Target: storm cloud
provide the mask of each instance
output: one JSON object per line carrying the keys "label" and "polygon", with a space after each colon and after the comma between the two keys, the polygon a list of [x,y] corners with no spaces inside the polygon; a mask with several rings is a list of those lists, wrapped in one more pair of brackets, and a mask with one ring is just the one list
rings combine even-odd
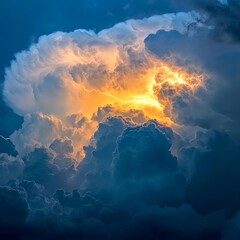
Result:
{"label": "storm cloud", "polygon": [[[88,29],[84,21],[80,23],[76,19],[80,12],[71,10],[75,28],[69,29],[69,21],[59,24],[64,32],[55,32],[55,28],[45,22],[33,22],[41,31],[48,26],[51,34],[33,40],[28,50],[17,53],[5,73],[3,96],[6,104],[16,113],[23,117],[23,124],[7,137],[0,136],[0,238],[7,239],[119,239],[229,240],[240,239],[239,219],[240,209],[239,173],[240,169],[239,89],[239,5],[236,0],[189,1],[126,1],[111,3],[104,1],[81,1],[82,14],[87,18],[88,27],[95,30],[73,30],[79,27]],[[107,16],[99,27],[97,20],[101,14],[91,21],[82,12],[87,9],[105,11]],[[70,1],[67,9],[78,6],[78,2]],[[49,13],[45,16],[58,15],[49,6]],[[62,9],[58,14],[66,16],[67,11]],[[41,7],[45,2],[30,3]],[[65,6],[64,1],[59,1],[59,6]],[[21,7],[31,6],[27,1]],[[178,12],[182,10],[195,10],[190,12]],[[48,4],[54,8],[53,0]],[[111,20],[113,16],[120,21]],[[144,11],[142,6],[148,6]]]}

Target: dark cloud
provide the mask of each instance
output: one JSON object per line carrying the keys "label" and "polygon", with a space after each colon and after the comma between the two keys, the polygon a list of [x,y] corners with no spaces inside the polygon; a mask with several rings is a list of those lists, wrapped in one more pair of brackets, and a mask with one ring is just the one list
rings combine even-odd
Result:
{"label": "dark cloud", "polygon": [[67,139],[55,139],[51,145],[50,146],[51,149],[55,151],[55,152],[61,156],[67,154],[72,153],[73,151],[72,141],[70,139],[66,138]]}
{"label": "dark cloud", "polygon": [[240,11],[240,4],[238,0],[228,0],[226,4],[221,4],[220,2],[222,1],[213,1],[215,0],[209,1],[196,1],[195,6],[201,10],[206,12],[209,16],[208,23],[209,24],[213,26],[214,30],[212,34],[213,39],[217,41],[222,42],[233,44],[239,43],[240,39],[240,21],[239,17]]}
{"label": "dark cloud", "polygon": [[[42,185],[51,192],[55,191],[57,188],[61,187],[67,190],[71,185],[70,181],[71,177],[75,172],[73,164],[65,168],[64,164],[62,164],[64,167],[58,166],[55,161],[54,154],[50,150],[43,147],[39,147],[41,148],[37,148],[32,152],[31,152],[24,157],[25,166],[23,176],[24,179],[34,181]],[[66,159],[63,158],[63,162],[66,162]]]}
{"label": "dark cloud", "polygon": [[8,183],[11,179],[12,180],[16,179],[21,176],[24,168],[24,164],[23,160],[19,157],[15,157],[2,153],[0,155],[0,173],[1,177],[0,181],[0,185],[4,185]]}
{"label": "dark cloud", "polygon": [[180,240],[187,239],[220,239],[220,232],[225,220],[222,214],[217,213],[204,217],[204,218],[197,215],[191,207],[187,205],[183,205],[182,207],[178,208],[161,208],[154,206],[146,211],[140,212],[135,215],[133,222],[134,227],[136,232],[132,232],[134,239],[176,239]]}
{"label": "dark cloud", "polygon": [[227,4],[223,4],[215,0],[209,1],[187,1],[183,4],[190,5],[199,11],[204,12],[208,16],[206,24],[212,26],[212,30],[200,29],[196,29],[192,26],[188,35],[183,35],[174,31],[168,32],[160,31],[155,36],[151,35],[146,41],[149,48],[153,53],[165,58],[170,55],[175,55],[177,58],[177,63],[186,66],[197,65],[201,67],[203,71],[207,73],[210,79],[207,84],[207,91],[200,91],[189,103],[188,99],[176,98],[174,101],[176,105],[178,119],[185,124],[190,124],[194,123],[205,128],[226,130],[235,136],[239,136],[239,128],[240,118],[239,111],[235,111],[239,108],[239,98],[238,89],[240,88],[239,83],[239,20],[240,6],[238,1],[230,0]]}
{"label": "dark cloud", "polygon": [[240,151],[239,145],[233,142],[226,133],[212,132],[208,138],[205,136],[199,135],[197,140],[200,141],[203,146],[206,146],[205,149],[199,150],[201,148],[195,149],[192,160],[196,163],[194,174],[188,186],[186,200],[189,203],[199,212],[205,214],[214,211],[224,209],[231,215],[235,213],[239,208],[240,194],[239,187],[240,180],[239,176],[240,166],[239,161]]}
{"label": "dark cloud", "polygon": [[222,237],[223,240],[226,240],[231,239],[235,240],[239,239],[240,235],[239,222],[240,218],[239,220],[239,212],[238,212],[235,217],[228,222],[227,226],[223,232]]}
{"label": "dark cloud", "polygon": [[132,125],[128,121],[121,117],[117,117],[113,118],[109,118],[104,122],[99,124],[98,130],[94,134],[91,145],[84,148],[86,155],[78,167],[77,179],[79,179],[79,183],[86,187],[90,189],[95,189],[108,188],[113,186],[112,173],[112,169],[113,155],[115,151],[117,144],[117,140],[119,136],[123,133],[124,129]]}
{"label": "dark cloud", "polygon": [[[195,140],[190,143],[182,143],[178,157],[173,156],[170,149],[178,138],[171,129],[153,121],[138,125],[132,123],[121,117],[110,118],[100,124],[91,141],[91,145],[85,148],[86,156],[75,171],[70,171],[65,168],[61,168],[54,163],[54,158],[61,146],[71,152],[71,145],[68,139],[56,140],[50,149],[38,148],[26,155],[24,159],[25,165],[21,180],[10,181],[7,186],[1,187],[0,191],[1,227],[6,226],[2,232],[2,236],[17,239],[21,236],[30,239],[121,239],[199,239],[221,239],[221,237],[238,236],[238,231],[236,225],[237,218],[231,218],[240,210],[238,192],[239,179],[238,172],[239,146],[232,141],[227,134],[215,132],[204,132],[198,133]],[[193,163],[194,170],[190,179],[186,180],[181,169],[182,159]],[[16,230],[15,235],[11,234],[11,225]],[[13,215],[6,215],[14,211]],[[69,186],[76,189],[72,191]]]}
{"label": "dark cloud", "polygon": [[29,208],[28,209],[28,205],[25,192],[16,190],[10,187],[4,186],[5,187],[0,187],[0,220],[1,224],[13,225],[18,224],[24,223],[27,217]]}
{"label": "dark cloud", "polygon": [[114,154],[113,167],[114,178],[118,181],[134,181],[140,178],[150,177],[154,177],[162,173],[167,173],[176,170],[177,166],[177,162],[176,158],[170,153],[171,142],[170,138],[174,138],[171,129],[160,125],[156,122],[152,121],[138,127],[128,128],[123,132],[122,136],[118,139],[116,151]]}
{"label": "dark cloud", "polygon": [[[173,55],[177,64],[187,66],[190,72],[195,71],[206,74],[208,76],[205,88],[200,88],[193,96],[191,92],[187,92],[183,89],[172,89],[166,85],[159,93],[160,102],[164,96],[170,99],[173,103],[173,109],[170,111],[168,106],[166,113],[185,125],[196,125],[205,128],[226,131],[239,138],[239,128],[240,118],[239,111],[235,110],[239,108],[239,96],[238,91],[239,87],[239,53],[240,49],[237,44],[231,44],[215,41],[212,37],[212,31],[204,28],[192,28],[189,34],[183,35],[175,31],[166,32],[160,31],[154,35],[150,35],[146,40],[147,47],[156,55],[165,58]],[[194,69],[193,66],[199,66],[199,69]],[[171,94],[173,90],[175,93]]]}

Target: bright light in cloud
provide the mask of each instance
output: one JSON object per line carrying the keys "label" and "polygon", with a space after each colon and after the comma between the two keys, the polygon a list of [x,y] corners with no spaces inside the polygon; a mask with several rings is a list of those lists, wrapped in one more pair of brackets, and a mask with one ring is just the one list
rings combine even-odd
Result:
{"label": "bright light in cloud", "polygon": [[[130,20],[126,22],[117,24],[112,28],[103,30],[97,34],[93,31],[79,30],[69,33],[58,32],[47,36],[42,36],[37,44],[31,46],[28,51],[24,51],[16,55],[16,59],[6,71],[4,87],[4,96],[7,103],[16,112],[21,115],[43,113],[36,118],[32,117],[25,118],[25,124],[41,129],[43,125],[59,121],[62,130],[50,129],[55,133],[42,136],[23,129],[12,135],[12,141],[19,145],[16,139],[23,136],[23,140],[25,144],[17,147],[19,152],[23,152],[31,146],[49,144],[57,137],[68,137],[73,140],[73,144],[77,149],[74,153],[81,151],[82,147],[89,143],[91,136],[97,128],[94,121],[76,130],[73,126],[66,125],[66,117],[75,114],[81,114],[90,120],[98,108],[111,104],[116,109],[123,111],[137,110],[142,111],[147,119],[155,119],[167,125],[171,125],[172,121],[166,113],[165,108],[168,107],[170,98],[165,96],[161,100],[158,93],[164,90],[167,83],[179,91],[183,90],[183,86],[193,93],[197,87],[203,84],[203,76],[195,74],[191,74],[186,71],[156,57],[146,49],[144,41],[147,36],[160,30],[176,30],[182,33],[186,32],[189,24],[198,23],[199,15],[193,12],[190,13],[167,14],[159,16],[155,16],[141,20]],[[92,129],[92,131],[86,131],[85,127]],[[84,133],[86,135],[84,139],[80,136]],[[54,115],[50,117],[51,121],[47,115]]]}
{"label": "bright light in cloud", "polygon": [[[181,32],[186,31],[186,25],[196,21],[196,13],[179,13],[177,14],[168,14],[160,16],[155,16],[141,20],[130,20],[124,23],[119,23],[112,28],[101,31],[97,34],[92,31],[80,30],[69,33],[58,32],[47,36],[42,36],[37,44],[32,46],[28,51],[24,51],[16,55],[16,60],[12,62],[11,66],[6,72],[4,87],[4,96],[7,103],[16,112],[21,115],[40,112],[62,116],[77,112],[81,112],[90,116],[99,106],[114,102],[114,98],[111,95],[124,100],[132,100],[132,96],[136,96],[139,100],[139,95],[144,96],[148,90],[153,87],[149,83],[149,79],[153,79],[159,64],[159,63],[145,48],[144,39],[150,34],[162,29],[167,31],[175,29]],[[131,93],[131,97],[126,99],[126,96]]]}

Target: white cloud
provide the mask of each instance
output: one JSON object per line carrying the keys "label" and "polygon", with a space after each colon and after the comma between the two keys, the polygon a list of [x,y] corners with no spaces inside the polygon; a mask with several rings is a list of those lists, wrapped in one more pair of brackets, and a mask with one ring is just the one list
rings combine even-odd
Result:
{"label": "white cloud", "polygon": [[16,54],[16,60],[12,61],[11,67],[6,70],[6,74],[3,93],[6,102],[14,111],[23,116],[28,113],[36,113],[41,112],[45,114],[52,114],[60,116],[76,112],[92,113],[100,103],[104,104],[109,103],[104,100],[102,96],[95,95],[94,99],[86,93],[84,88],[91,89],[105,90],[109,88],[117,90],[122,89],[132,89],[136,90],[136,86],[142,87],[145,83],[147,74],[146,65],[148,69],[154,64],[150,55],[146,50],[144,44],[144,40],[149,34],[154,33],[159,30],[170,30],[174,29],[181,32],[185,31],[187,24],[195,21],[195,13],[178,13],[176,14],[167,14],[159,16],[155,16],[141,20],[129,20],[125,22],[117,24],[112,28],[103,30],[98,33],[92,31],[78,30],[69,33],[57,32],[47,36],[42,36],[37,44],[31,46],[29,50]]}
{"label": "white cloud", "polygon": [[76,127],[70,125],[64,121],[52,115],[46,115],[41,113],[39,114],[27,114],[24,119],[24,124],[23,122],[22,128],[14,132],[10,137],[10,138],[19,154],[23,156],[30,152],[34,150],[34,148],[43,146],[48,148],[52,143],[56,143],[56,139],[72,139],[68,141],[70,141],[73,146],[73,150],[67,153],[74,156],[79,155],[78,151],[81,151],[83,146],[88,144],[91,137],[95,129],[94,123],[91,123],[87,121],[80,126]]}

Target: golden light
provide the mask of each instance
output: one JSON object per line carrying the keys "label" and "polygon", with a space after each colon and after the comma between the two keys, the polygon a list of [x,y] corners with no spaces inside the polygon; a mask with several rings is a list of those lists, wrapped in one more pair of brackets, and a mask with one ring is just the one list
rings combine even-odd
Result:
{"label": "golden light", "polygon": [[[141,76],[142,78],[137,85],[137,81],[132,82],[130,77],[125,79],[125,86],[116,88],[109,86],[97,89],[90,89],[82,84],[78,84],[79,90],[81,93],[82,102],[86,104],[80,107],[86,115],[87,112],[89,118],[100,107],[110,104],[118,109],[130,110],[134,109],[143,111],[147,118],[156,120],[169,126],[173,124],[172,120],[164,114],[164,109],[166,106],[166,98],[160,99],[158,93],[167,86],[171,86],[174,91],[181,93],[182,89],[193,92],[199,87],[204,85],[205,76],[195,72],[191,73],[180,67],[158,60],[153,68],[147,69],[145,76]],[[133,83],[135,83],[136,87],[133,87]]]}
{"label": "golden light", "polygon": [[[79,136],[84,136],[84,138],[74,140],[77,151],[81,152],[83,159],[84,153],[82,147],[88,144],[92,136],[97,129],[99,122],[94,120],[99,108],[104,109],[105,106],[111,106],[110,112],[103,112],[102,122],[108,117],[122,116],[127,118],[137,124],[141,124],[147,120],[155,120],[164,125],[176,130],[180,127],[174,120],[173,101],[174,96],[194,95],[196,90],[204,86],[206,76],[196,71],[191,71],[168,62],[164,62],[154,58],[155,62],[151,66],[147,66],[143,71],[139,70],[140,73],[134,72],[134,74],[128,72],[123,76],[117,76],[120,82],[114,81],[110,81],[106,84],[98,87],[90,85],[89,82],[71,81],[71,89],[74,89],[74,98],[76,102],[77,111],[89,119],[89,126],[84,126],[79,130]],[[114,85],[108,83],[114,82]],[[138,114],[136,110],[140,112]]]}

